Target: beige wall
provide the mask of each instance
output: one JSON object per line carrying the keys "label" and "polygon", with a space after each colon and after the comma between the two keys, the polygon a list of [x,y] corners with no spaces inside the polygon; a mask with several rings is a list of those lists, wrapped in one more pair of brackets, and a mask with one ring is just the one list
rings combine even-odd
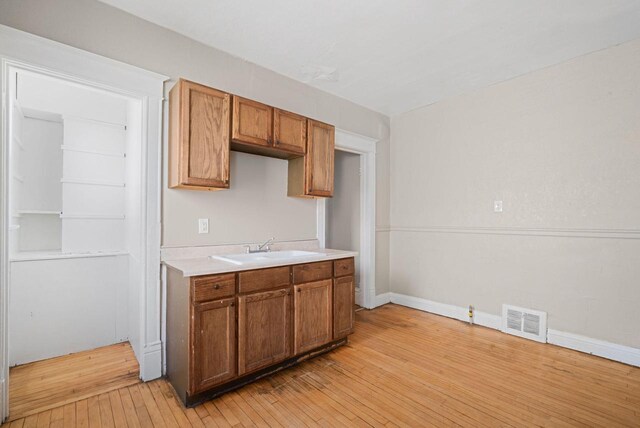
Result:
{"label": "beige wall", "polygon": [[[335,151],[335,175],[334,179],[335,189],[333,198],[326,201],[326,247],[344,250],[360,251],[360,243],[360,155],[342,151]],[[356,285],[359,286],[359,257],[356,257]]]}
{"label": "beige wall", "polygon": [[[3,0],[0,4],[0,23],[92,52],[170,76],[172,80],[167,86],[166,92],[179,76],[286,109],[333,124],[338,128],[380,140],[379,170],[384,173],[388,168],[389,119],[385,116],[202,44],[94,0]],[[286,186],[282,179],[286,171],[286,164],[277,160],[234,154],[231,179],[232,190],[210,193],[163,190],[163,244],[169,246],[202,245],[259,240],[274,235],[280,239],[306,239],[315,236],[315,203],[310,200],[296,200],[284,197]],[[389,216],[388,175],[380,175],[378,179],[379,194],[377,212],[385,225]],[[197,218],[210,217],[211,233],[204,235],[197,234]],[[384,293],[388,288],[387,269],[381,263],[377,289]],[[269,195],[259,195],[258,190],[269,190]]]}
{"label": "beige wall", "polygon": [[[459,306],[475,305],[478,310],[499,315],[502,302],[548,311],[550,328],[640,348],[640,285],[640,39],[392,118],[390,279],[392,291]],[[493,200],[503,200],[504,213],[493,212]]]}

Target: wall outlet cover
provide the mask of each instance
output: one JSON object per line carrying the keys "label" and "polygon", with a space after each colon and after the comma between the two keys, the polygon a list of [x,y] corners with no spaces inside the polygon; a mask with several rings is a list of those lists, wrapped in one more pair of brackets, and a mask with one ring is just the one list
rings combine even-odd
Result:
{"label": "wall outlet cover", "polygon": [[209,220],[205,218],[206,219],[199,219],[198,222],[198,233],[201,234],[205,234],[209,233]]}

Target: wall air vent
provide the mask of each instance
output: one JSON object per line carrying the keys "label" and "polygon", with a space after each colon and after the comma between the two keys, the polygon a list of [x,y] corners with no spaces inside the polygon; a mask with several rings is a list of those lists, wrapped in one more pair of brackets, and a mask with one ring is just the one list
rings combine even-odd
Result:
{"label": "wall air vent", "polygon": [[545,343],[547,342],[547,313],[539,311],[503,304],[502,319],[502,332]]}

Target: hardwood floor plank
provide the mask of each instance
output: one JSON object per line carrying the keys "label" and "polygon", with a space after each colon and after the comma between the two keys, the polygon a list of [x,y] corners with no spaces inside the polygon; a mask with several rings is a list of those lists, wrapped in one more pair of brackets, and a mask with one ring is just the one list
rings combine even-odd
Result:
{"label": "hardwood floor plank", "polygon": [[108,394],[100,394],[98,398],[100,409],[100,415],[101,425],[106,428],[114,428],[115,424],[113,415],[111,405],[110,399]]}
{"label": "hardwood floor plank", "polygon": [[94,396],[87,399],[88,417],[88,424],[90,428],[102,427],[100,405],[98,396]]}
{"label": "hardwood floor plank", "polygon": [[86,428],[89,426],[88,405],[88,400],[81,400],[76,403],[76,422],[78,428]]}
{"label": "hardwood floor plank", "polygon": [[179,424],[168,405],[164,397],[157,386],[158,381],[153,381],[142,385],[143,387],[147,387],[156,404],[165,423],[167,427],[172,428],[178,428]]}
{"label": "hardwood floor plank", "polygon": [[123,388],[118,391],[123,408],[124,413],[127,424],[129,428],[137,428],[141,426],[140,422],[137,415],[134,403],[129,392],[128,388]]}
{"label": "hardwood floor plank", "polygon": [[63,416],[64,426],[67,427],[72,428],[76,427],[76,403],[71,403],[63,406]]}
{"label": "hardwood floor plank", "polygon": [[132,387],[132,389],[136,389],[139,393],[144,403],[144,407],[148,412],[154,427],[167,427],[167,426],[161,412],[150,391],[146,384],[140,384]]}

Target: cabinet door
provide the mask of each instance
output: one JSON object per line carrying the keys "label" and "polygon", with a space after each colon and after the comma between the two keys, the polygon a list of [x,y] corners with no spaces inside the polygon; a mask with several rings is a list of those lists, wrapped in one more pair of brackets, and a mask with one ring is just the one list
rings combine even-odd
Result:
{"label": "cabinet door", "polygon": [[305,194],[309,196],[314,196],[329,197],[333,195],[334,181],[334,140],[335,130],[333,126],[312,120],[308,120],[307,139],[307,154],[305,158]]}
{"label": "cabinet door", "polygon": [[331,341],[332,335],[332,279],[314,282],[294,286],[294,353],[299,354],[313,349]]}
{"label": "cabinet door", "polygon": [[236,322],[235,297],[206,303],[194,304],[192,308],[192,342],[190,371],[191,377],[190,394],[200,392],[225,381],[236,377],[237,372],[236,357]]}
{"label": "cabinet door", "polygon": [[172,90],[170,96],[170,187],[221,188],[229,188],[229,152],[230,148],[229,131],[231,98],[229,94],[185,80],[180,80]]}
{"label": "cabinet door", "polygon": [[291,356],[291,288],[246,295],[238,297],[238,370],[240,375],[251,372],[286,359]]}
{"label": "cabinet door", "polygon": [[275,148],[296,154],[304,155],[306,151],[306,145],[307,137],[306,133],[307,127],[307,120],[305,117],[279,109],[274,109],[273,131],[274,133],[274,146]]}
{"label": "cabinet door", "polygon": [[345,337],[353,332],[354,314],[355,285],[353,275],[334,279],[333,298],[333,339],[339,339]]}
{"label": "cabinet door", "polygon": [[272,126],[273,108],[269,106],[250,100],[235,96],[234,95],[233,100],[232,129],[232,140],[235,142],[268,147],[272,145]]}

